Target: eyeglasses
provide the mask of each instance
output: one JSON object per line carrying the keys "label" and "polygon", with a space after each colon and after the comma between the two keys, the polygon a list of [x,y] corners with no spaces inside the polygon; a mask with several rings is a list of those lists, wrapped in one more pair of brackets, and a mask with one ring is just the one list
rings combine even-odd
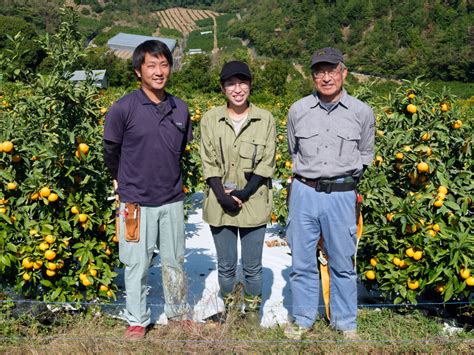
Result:
{"label": "eyeglasses", "polygon": [[241,82],[239,83],[229,83],[224,84],[225,89],[231,92],[235,91],[238,85],[242,91],[248,91],[250,87],[249,83],[245,82]]}
{"label": "eyeglasses", "polygon": [[326,70],[318,70],[313,73],[314,78],[318,79],[322,79],[324,78],[326,74],[330,77],[333,78],[337,76],[341,71],[341,69],[339,68],[332,68],[334,69]]}

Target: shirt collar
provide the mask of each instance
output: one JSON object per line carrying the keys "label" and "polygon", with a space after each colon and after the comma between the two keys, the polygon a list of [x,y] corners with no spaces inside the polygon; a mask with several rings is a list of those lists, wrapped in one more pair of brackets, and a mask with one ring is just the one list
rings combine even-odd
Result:
{"label": "shirt collar", "polygon": [[149,98],[145,93],[142,88],[141,88],[137,90],[138,94],[138,99],[141,105],[148,105],[157,106],[161,104],[163,104],[162,110],[161,110],[165,115],[169,113],[175,107],[174,102],[172,99],[172,95],[168,94],[165,90],[165,100],[160,103],[155,103],[149,99]]}
{"label": "shirt collar", "polygon": [[[335,106],[341,105],[342,106],[347,109],[348,107],[349,109],[349,98],[346,90],[343,87],[342,92],[342,94],[339,100],[336,104]],[[310,108],[314,108],[320,105],[320,100],[316,92],[314,92],[312,96],[312,100]]]}
{"label": "shirt collar", "polygon": [[[219,109],[218,114],[219,120],[224,120],[228,119],[230,120],[227,109],[227,105],[223,105],[218,108]],[[257,116],[255,116],[255,106],[251,103],[249,103],[249,111],[247,117],[247,121],[254,120],[260,120],[261,118]]]}

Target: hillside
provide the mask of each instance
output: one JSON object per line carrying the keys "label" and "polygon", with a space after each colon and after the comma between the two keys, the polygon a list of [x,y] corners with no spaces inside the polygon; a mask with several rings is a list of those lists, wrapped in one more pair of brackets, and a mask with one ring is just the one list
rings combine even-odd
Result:
{"label": "hillside", "polygon": [[225,29],[225,34],[218,39],[231,51],[238,49],[238,37],[247,42],[258,56],[288,60],[306,66],[312,52],[317,48],[335,45],[344,51],[351,70],[379,76],[410,79],[422,75],[426,79],[449,81],[474,82],[473,48],[474,40],[474,3],[467,0],[408,0],[397,2],[386,0],[277,0],[257,0],[250,2],[239,0],[170,0],[163,1],[149,0],[120,1],[116,0],[80,0],[56,1],[34,0],[37,6],[33,7],[18,2],[6,2],[0,11],[3,20],[0,25],[0,51],[5,48],[5,34],[13,35],[21,28],[30,40],[30,57],[21,58],[27,68],[48,70],[48,63],[41,64],[44,53],[38,53],[34,43],[34,34],[53,33],[58,24],[57,9],[64,3],[75,6],[79,16],[79,27],[85,38],[94,38],[94,44],[104,46],[108,39],[118,32],[125,32],[148,35],[157,34],[179,38],[183,36],[178,27],[170,27],[160,13],[171,7],[185,7],[230,14],[227,18],[222,17],[220,26]]}
{"label": "hillside", "polygon": [[[306,64],[310,54],[314,49],[326,46],[338,46],[347,54],[347,60],[350,66],[358,71],[379,75],[407,78],[423,75],[427,78],[443,80],[474,81],[472,45],[474,41],[474,24],[473,3],[466,0],[453,1],[421,0],[409,0],[398,2],[383,0],[372,1],[360,0],[339,1],[323,0],[280,0],[276,2],[269,0],[258,0],[252,3],[246,3],[246,9],[241,11],[242,21],[233,25],[232,32],[241,37],[249,40],[259,54],[271,57],[294,58]],[[220,4],[229,6],[239,1],[227,0]]]}

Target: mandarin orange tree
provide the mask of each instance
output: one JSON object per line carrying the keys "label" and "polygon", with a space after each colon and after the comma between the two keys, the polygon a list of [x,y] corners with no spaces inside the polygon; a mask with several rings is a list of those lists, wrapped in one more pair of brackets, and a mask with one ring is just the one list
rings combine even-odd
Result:
{"label": "mandarin orange tree", "polygon": [[70,70],[82,54],[82,40],[76,29],[76,15],[65,11],[60,28],[54,36],[43,38],[42,45],[55,64],[48,75],[26,74],[25,79],[4,87],[0,135],[1,148],[0,155],[0,268],[3,284],[16,285],[17,290],[28,297],[51,301],[76,301],[114,298],[113,278],[117,275],[113,270],[117,264],[116,239],[113,224],[113,203],[106,198],[111,194],[110,178],[106,172],[102,157],[102,126],[104,114],[104,99],[91,81],[77,85],[68,80]]}
{"label": "mandarin orange tree", "polygon": [[428,85],[417,80],[406,82],[388,98],[374,103],[377,111],[376,154],[373,165],[366,173],[360,187],[365,199],[364,216],[364,233],[359,247],[358,270],[366,276],[368,270],[374,271],[375,277],[362,277],[369,289],[377,289],[386,297],[398,303],[403,301],[416,302],[421,296],[438,298],[444,301],[467,298],[472,291],[465,273],[461,275],[461,270],[474,267],[473,251],[474,243],[472,208],[473,183],[472,128],[472,118],[458,107],[456,99],[445,92],[431,92]]}

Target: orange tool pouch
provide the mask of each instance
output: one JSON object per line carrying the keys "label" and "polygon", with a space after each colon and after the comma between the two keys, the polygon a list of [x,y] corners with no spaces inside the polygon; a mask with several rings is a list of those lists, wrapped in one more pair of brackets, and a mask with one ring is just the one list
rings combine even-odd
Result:
{"label": "orange tool pouch", "polygon": [[135,203],[125,203],[124,215],[125,225],[125,240],[128,242],[139,242],[140,238],[140,206]]}
{"label": "orange tool pouch", "polygon": [[355,213],[356,225],[360,224],[359,223],[359,217],[360,219],[362,205],[363,199],[362,195],[357,192],[356,191],[356,196]]}

